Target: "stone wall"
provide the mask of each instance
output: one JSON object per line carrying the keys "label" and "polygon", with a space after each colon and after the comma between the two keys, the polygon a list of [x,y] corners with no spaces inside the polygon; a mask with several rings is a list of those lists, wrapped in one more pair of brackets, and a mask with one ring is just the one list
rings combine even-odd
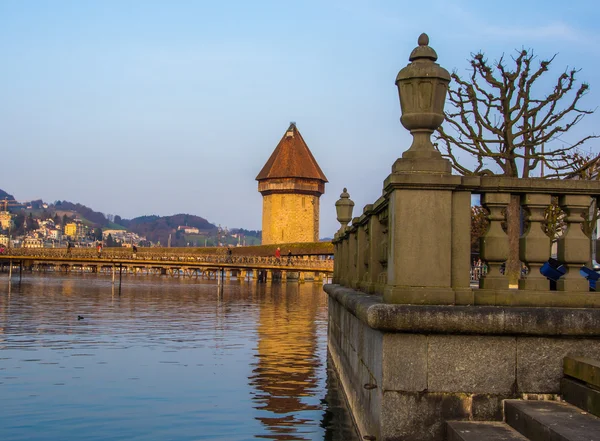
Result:
{"label": "stone wall", "polygon": [[559,392],[563,358],[568,355],[600,358],[600,331],[597,311],[565,308],[514,308],[463,306],[420,306],[383,304],[380,296],[371,296],[335,285],[326,285],[325,289],[330,294],[329,309],[329,350],[340,377],[361,436],[375,436],[377,440],[440,441],[444,439],[444,420],[503,420],[502,400],[509,398],[555,398]]}
{"label": "stone wall", "polygon": [[319,197],[313,195],[286,193],[275,193],[263,195],[262,240],[262,245],[296,242],[317,242],[319,238]]}

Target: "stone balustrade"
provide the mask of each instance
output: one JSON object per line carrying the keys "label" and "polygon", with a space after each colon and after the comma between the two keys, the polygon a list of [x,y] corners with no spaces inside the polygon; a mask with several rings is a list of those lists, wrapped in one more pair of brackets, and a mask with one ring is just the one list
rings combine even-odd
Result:
{"label": "stone balustrade", "polygon": [[[567,269],[567,273],[557,282],[556,290],[574,293],[588,293],[589,283],[579,273],[580,266],[590,265],[590,238],[583,233],[582,224],[589,215],[590,201],[600,196],[600,182],[595,181],[466,176],[412,175],[392,173],[386,181],[383,196],[374,203],[365,206],[361,215],[353,218],[350,225],[342,227],[333,240],[335,251],[334,283],[366,292],[383,295],[384,300],[391,303],[476,304],[474,297],[491,299],[496,292],[509,290],[508,279],[501,269],[508,256],[508,237],[502,226],[511,195],[519,195],[526,227],[520,239],[520,258],[530,270],[519,282],[518,291],[542,292],[550,290],[550,281],[540,273],[540,268],[551,256],[551,238],[544,233],[545,212],[553,197],[558,197],[559,206],[566,214],[566,229],[557,242],[557,258]],[[489,227],[481,240],[481,257],[488,265],[489,271],[479,279],[479,289],[476,296],[470,286],[471,198],[475,193],[481,196],[481,203],[489,212]],[[392,212],[392,206],[401,208]]]}

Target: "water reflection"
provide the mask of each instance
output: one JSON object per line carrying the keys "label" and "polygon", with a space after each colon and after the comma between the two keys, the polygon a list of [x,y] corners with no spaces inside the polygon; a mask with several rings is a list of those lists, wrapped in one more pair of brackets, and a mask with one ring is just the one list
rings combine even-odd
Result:
{"label": "water reflection", "polygon": [[258,337],[257,358],[249,384],[257,389],[253,398],[256,404],[255,408],[264,412],[256,418],[269,429],[268,435],[257,435],[269,439],[292,440],[302,440],[307,439],[300,435],[311,430],[303,426],[313,426],[317,423],[306,416],[308,411],[320,411],[321,404],[313,399],[318,395],[318,375],[321,365],[317,350],[318,341],[317,330],[318,312],[323,310],[323,295],[317,290],[304,290],[301,295],[298,283],[274,284],[269,290],[264,285],[259,288],[259,298],[260,312],[257,329]]}
{"label": "water reflection", "polygon": [[97,275],[40,277],[25,275],[22,283],[9,286],[0,281],[0,390],[4,410],[0,414],[0,439],[78,440],[85,434],[86,441],[109,439],[211,439],[244,440],[255,438],[286,440],[356,440],[342,400],[326,374],[326,297],[320,286],[309,284],[259,285],[242,282],[226,283],[221,293],[215,284],[195,280],[152,277],[125,277],[121,295],[113,287],[109,278]]}

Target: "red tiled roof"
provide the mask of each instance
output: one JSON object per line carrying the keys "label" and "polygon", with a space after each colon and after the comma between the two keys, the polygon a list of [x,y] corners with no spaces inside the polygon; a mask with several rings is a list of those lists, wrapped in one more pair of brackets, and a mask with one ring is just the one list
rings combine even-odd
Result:
{"label": "red tiled roof", "polygon": [[320,180],[324,182],[328,182],[326,178],[302,137],[295,124],[291,123],[289,127],[265,165],[256,178],[256,180],[262,180],[276,178],[303,178]]}

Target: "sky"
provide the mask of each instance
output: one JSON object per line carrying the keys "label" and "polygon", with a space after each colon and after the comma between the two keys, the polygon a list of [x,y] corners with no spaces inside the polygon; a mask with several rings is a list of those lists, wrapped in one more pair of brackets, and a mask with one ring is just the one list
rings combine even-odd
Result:
{"label": "sky", "polygon": [[[581,69],[577,77],[592,86],[582,104],[595,110],[600,99],[600,3],[593,0],[506,0],[500,3],[462,0],[401,1],[309,0],[286,1],[84,0],[0,0],[0,187],[21,201],[36,199],[78,202],[104,213],[129,218],[145,215],[193,214],[229,228],[261,229],[262,199],[254,179],[293,120],[329,181],[321,201],[321,237],[332,236],[338,228],[334,204],[345,186],[355,203],[355,216],[382,194],[382,184],[395,160],[411,145],[411,135],[399,124],[400,110],[395,80],[398,71],[404,67],[420,33],[427,32],[441,67],[466,75],[470,54],[482,50],[490,60],[514,54],[520,48],[533,49],[540,58],[556,57],[548,78],[555,79],[566,67]],[[587,117],[561,140],[572,143],[584,135],[600,132],[600,111]],[[583,149],[597,153],[600,140],[591,142]]]}

